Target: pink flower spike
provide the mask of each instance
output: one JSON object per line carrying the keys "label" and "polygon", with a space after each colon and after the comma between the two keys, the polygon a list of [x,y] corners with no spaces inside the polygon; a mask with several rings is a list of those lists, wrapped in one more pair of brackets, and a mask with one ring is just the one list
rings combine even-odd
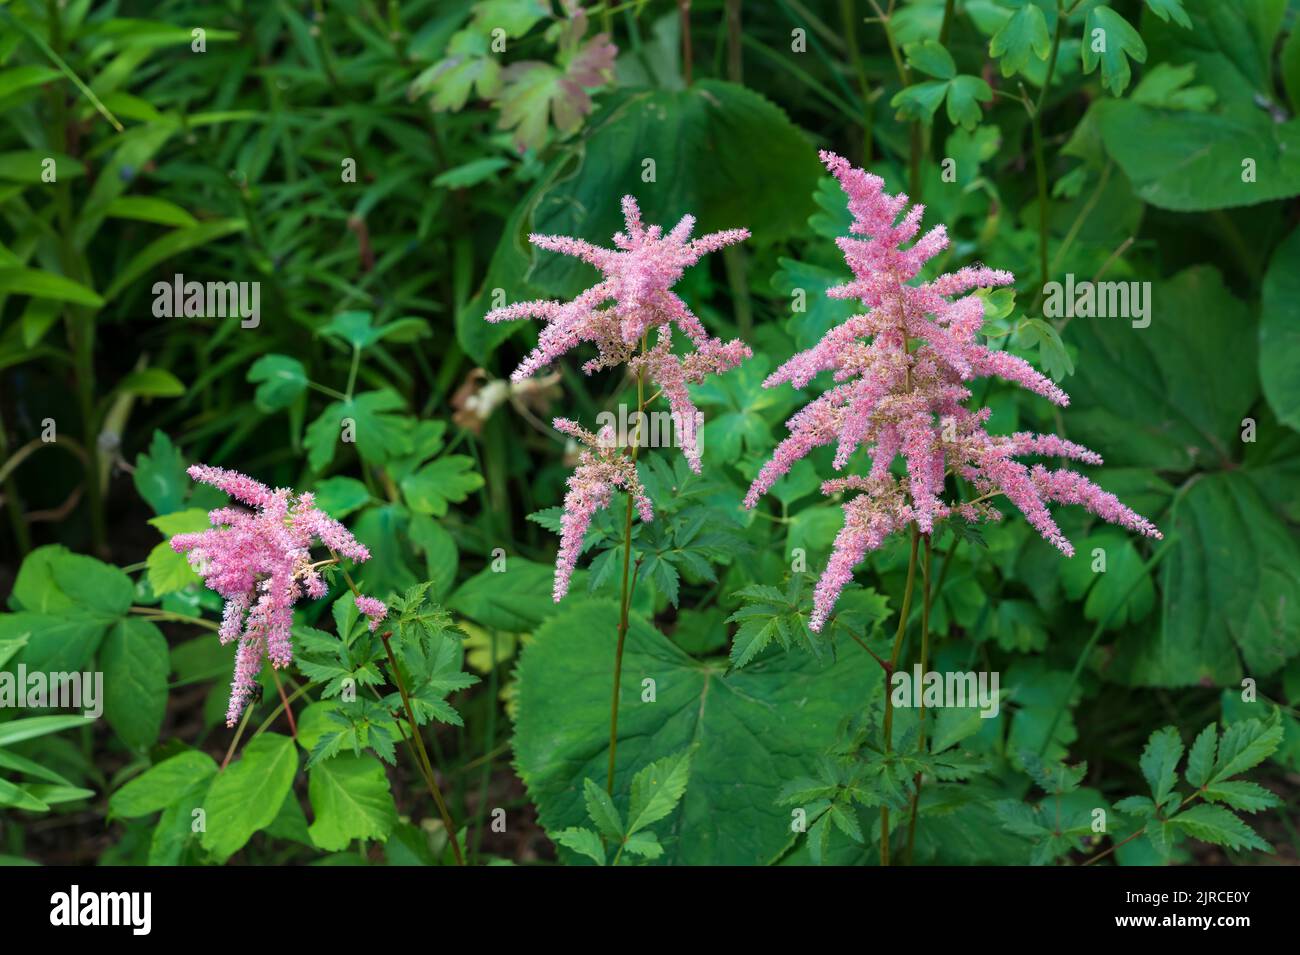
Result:
{"label": "pink flower spike", "polygon": [[[990,411],[963,406],[971,393],[965,382],[975,377],[995,375],[1064,407],[1069,396],[1019,356],[991,349],[979,339],[985,306],[975,289],[1013,284],[1012,273],[973,264],[924,282],[917,279],[925,264],[950,246],[946,229],[940,224],[921,235],[922,207],[884,191],[884,180],[827,151],[821,159],[844,191],[852,218],[850,235],[837,240],[854,280],[826,291],[829,298],[857,298],[867,310],[830,329],[819,343],[791,358],[764,381],[765,388],[787,383],[801,389],[823,372],[831,372],[836,384],[788,420],[789,435],[757,473],[744,502],[751,508],[794,464],[818,447],[835,443],[834,469],[849,469],[859,447],[870,457],[869,477],[854,474],[823,484],[824,493],[861,492],[844,505],[845,521],[815,592],[811,629],[821,629],[857,565],[891,533],[912,525],[930,535],[943,520],[992,521],[1001,517],[989,500],[1004,495],[1042,536],[1068,556],[1074,551],[1049,512],[1048,503],[1079,504],[1104,520],[1155,538],[1160,533],[1153,525],[1078,473],[1022,464],[1014,459],[1023,456],[1068,458],[1096,466],[1103,462],[1097,453],[1058,436],[1023,432],[1008,436],[991,436],[985,429]],[[976,491],[972,501],[944,499],[948,474],[960,476]],[[900,453],[906,466],[900,476],[894,466]]]}
{"label": "pink flower spike", "polygon": [[313,495],[282,489],[274,491],[244,474],[199,464],[188,470],[193,479],[220,488],[254,510],[231,507],[218,508],[209,513],[212,529],[172,536],[171,549],[188,556],[193,567],[203,577],[206,585],[226,600],[218,636],[223,644],[239,640],[226,725],[234,727],[245,708],[267,657],[276,669],[289,666],[293,656],[291,633],[294,606],[305,594],[318,599],[328,591],[309,552],[317,544],[359,563],[369,559],[370,553],[345,527],[317,508]]}
{"label": "pink flower spike", "polygon": [[579,258],[603,272],[603,279],[567,304],[544,300],[511,304],[488,312],[485,319],[491,323],[535,316],[549,323],[540,336],[538,346],[511,375],[517,381],[530,376],[584,341],[594,342],[600,354],[599,368],[628,361],[642,337],[668,323],[676,324],[700,346],[709,340],[698,320],[671,290],[687,268],[709,253],[750,237],[746,229],[728,230],[689,240],[695,217],[686,215],[666,236],[659,226],[644,227],[636,200],[630,195],[621,200],[626,231],[614,236],[615,249],[606,249],[574,237],[530,234],[529,241],[539,248]]}
{"label": "pink flower spike", "polygon": [[[637,200],[629,194],[620,200],[625,229],[612,237],[613,248],[603,248],[576,237],[533,234],[528,238],[537,248],[577,257],[602,272],[601,280],[567,303],[544,300],[518,303],[491,310],[485,317],[490,323],[534,316],[545,321],[536,345],[510,376],[517,382],[529,377],[584,342],[594,344],[597,355],[580,366],[586,374],[622,365],[653,382],[671,410],[677,442],[692,471],[702,471],[699,431],[702,419],[688,386],[702,383],[708,375],[724,373],[751,356],[750,348],[738,339],[726,342],[709,334],[703,323],[672,289],[688,268],[707,254],[750,238],[746,229],[729,229],[691,239],[696,217],[686,213],[666,234],[660,225],[645,225]],[[596,436],[573,421],[556,418],[554,428],[583,446],[576,469],[567,481],[553,591],[556,603],[566,595],[594,514],[610,505],[615,488],[627,492],[643,522],[653,520],[653,507],[642,486],[629,448],[618,448],[609,428]],[[681,332],[695,349],[681,355],[673,350],[673,330]]]}

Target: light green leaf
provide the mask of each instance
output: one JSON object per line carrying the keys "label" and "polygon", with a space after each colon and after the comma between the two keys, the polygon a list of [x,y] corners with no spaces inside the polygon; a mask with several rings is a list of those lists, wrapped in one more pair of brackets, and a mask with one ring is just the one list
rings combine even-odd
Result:
{"label": "light green leaf", "polygon": [[1146,0],[1146,4],[1156,16],[1163,20],[1167,21],[1171,19],[1179,25],[1188,29],[1192,29],[1192,23],[1187,13],[1183,8],[1182,0]]}
{"label": "light green leaf", "polygon": [[198,221],[189,213],[179,206],[167,200],[156,197],[128,196],[118,196],[108,203],[105,210],[106,217],[145,221],[180,228],[186,228],[198,225]]}
{"label": "light green leaf", "polygon": [[1276,248],[1263,282],[1259,335],[1259,370],[1262,387],[1269,404],[1282,422],[1295,430],[1300,430],[1300,374],[1295,373],[1300,364],[1300,229],[1296,229]]}
{"label": "light green leaf", "polygon": [[1152,733],[1138,762],[1152,792],[1154,801],[1158,805],[1162,805],[1177,781],[1176,767],[1184,751],[1184,746],[1175,727],[1169,726]]}
{"label": "light green leaf", "polygon": [[244,846],[254,833],[270,824],[276,817],[285,798],[289,794],[297,767],[297,754],[291,739],[273,733],[265,733],[246,744],[240,757],[215,778],[204,801],[207,828],[201,838],[201,845],[222,863]]}
{"label": "light green leaf", "polygon": [[1198,734],[1189,753],[1185,773],[1187,782],[1198,790],[1209,781],[1215,761],[1218,740],[1217,723],[1211,723]]}
{"label": "light green leaf", "polygon": [[591,830],[583,828],[572,827],[553,834],[553,838],[556,843],[590,858],[599,865],[605,865],[605,848],[600,839],[599,835]]}
{"label": "light green leaf", "polygon": [[317,846],[328,851],[342,851],[355,839],[385,841],[397,820],[397,814],[383,765],[372,755],[343,754],[316,763],[309,772],[309,795],[315,819],[308,830],[312,840]]}
{"label": "light green leaf", "polygon": [[[782,780],[813,775],[821,757],[836,738],[841,719],[880,689],[879,669],[861,652],[820,664],[810,654],[781,654],[732,673],[724,662],[697,660],[687,655],[635,614],[626,639],[615,794],[628,793],[636,770],[697,744],[691,758],[691,781],[674,815],[672,842],[665,844],[664,863],[767,864],[794,842],[788,809],[776,803]],[[515,748],[517,767],[549,833],[584,824],[587,814],[581,783],[586,777],[603,778],[608,759],[609,655],[620,615],[613,601],[586,601],[567,605],[536,632],[519,657]],[[656,701],[642,702],[642,680],[655,679]],[[508,574],[497,592],[510,592]]]}
{"label": "light green leaf", "polygon": [[0,97],[6,97],[31,86],[44,84],[60,78],[62,74],[56,69],[39,65],[23,65],[10,68],[0,72]]}
{"label": "light green leaf", "polygon": [[951,55],[945,47],[934,40],[928,39],[905,45],[904,50],[908,64],[924,73],[942,80],[952,79],[956,74],[956,65]]}
{"label": "light green leaf", "polygon": [[1233,723],[1225,728],[1220,741],[1218,757],[1210,783],[1219,783],[1243,772],[1261,763],[1276,751],[1282,739],[1283,728],[1280,722],[1275,721],[1267,725],[1253,719]]}
{"label": "light green leaf", "polygon": [[104,715],[119,737],[130,749],[143,750],[157,741],[166,707],[170,661],[167,641],[154,623],[136,618],[127,618],[116,623],[108,632],[99,650],[99,664],[103,671],[104,691]]}
{"label": "light green leaf", "polygon": [[1217,805],[1198,804],[1172,817],[1168,822],[1196,839],[1236,850],[1253,849],[1263,852],[1272,852],[1272,847],[1257,834],[1251,827],[1229,810]]}
{"label": "light green leaf", "polygon": [[298,359],[278,354],[268,354],[259,359],[247,371],[247,381],[258,384],[254,399],[260,409],[270,412],[289,406],[301,395],[308,385],[306,370]]}
{"label": "light green leaf", "polygon": [[474,460],[468,456],[452,454],[443,456],[427,464],[401,482],[401,487],[408,504],[414,511],[441,517],[446,515],[450,503],[460,503],[467,499],[468,495],[483,486],[483,477],[473,470]]}
{"label": "light green leaf", "polygon": [[77,282],[54,273],[28,268],[8,267],[0,269],[0,294],[30,295],[35,297],[68,302],[93,308],[100,308],[105,300],[93,290]]}
{"label": "light green leaf", "polygon": [[0,724],[0,746],[5,746],[54,733],[70,728],[88,725],[94,722],[79,715],[57,715],[21,718]]}
{"label": "light green leaf", "polygon": [[371,498],[364,484],[355,478],[340,476],[334,476],[318,482],[315,489],[316,501],[318,506],[336,520],[340,520],[365,505]]}
{"label": "light green leaf", "polygon": [[669,815],[676,807],[685,792],[689,777],[691,750],[685,750],[679,753],[657,760],[637,773],[632,779],[627,831],[630,836]]}
{"label": "light green leaf", "polygon": [[647,859],[658,859],[663,855],[664,849],[654,832],[650,830],[644,830],[629,837],[623,844],[624,851]]}
{"label": "light green leaf", "polygon": [[1147,61],[1147,48],[1139,33],[1119,14],[1107,6],[1097,6],[1089,10],[1086,18],[1081,53],[1084,73],[1092,73],[1100,63],[1103,88],[1108,88],[1116,96],[1121,96],[1131,79],[1130,58],[1140,63]]}
{"label": "light green leaf", "polygon": [[584,780],[584,796],[589,817],[596,825],[598,830],[606,839],[621,840],[624,832],[621,817],[609,794],[589,778]]}
{"label": "light green leaf", "polygon": [[132,818],[148,815],[172,805],[180,795],[195,784],[211,778],[217,771],[217,764],[208,754],[197,750],[188,750],[159,763],[126,784],[109,798],[109,810],[115,817]]}
{"label": "light green leaf", "polygon": [[137,491],[157,514],[169,514],[181,510],[189,484],[184,458],[162,430],[155,430],[148,451],[137,456],[133,480]]}
{"label": "light green leaf", "polygon": [[1000,60],[1000,69],[1003,76],[1008,77],[1028,66],[1032,58],[1042,61],[1047,59],[1051,46],[1051,38],[1043,12],[1034,2],[1027,2],[1016,11],[992,38],[989,49],[990,56]]}
{"label": "light green leaf", "polygon": [[214,219],[191,227],[177,229],[152,242],[137,253],[116,273],[116,277],[103,296],[104,301],[110,301],[155,267],[172,257],[246,229],[248,224],[242,219]]}
{"label": "light green leaf", "polygon": [[148,368],[140,371],[132,372],[120,380],[114,388],[114,394],[131,394],[142,397],[176,397],[185,394],[184,385],[173,373],[161,368]]}

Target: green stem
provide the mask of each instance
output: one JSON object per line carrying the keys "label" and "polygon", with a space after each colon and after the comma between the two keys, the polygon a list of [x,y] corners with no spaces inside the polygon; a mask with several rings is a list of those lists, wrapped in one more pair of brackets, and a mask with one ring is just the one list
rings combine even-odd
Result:
{"label": "green stem", "polygon": [[726,0],[725,7],[728,59],[728,79],[737,84],[743,84],[742,30],[741,9],[742,0]]}
{"label": "green stem", "polygon": [[693,55],[691,42],[690,15],[691,0],[678,0],[683,78],[685,87],[691,86],[693,69]]}
{"label": "green stem", "polygon": [[[920,664],[923,678],[928,671],[929,647],[929,621],[932,596],[931,581],[932,557],[932,534],[924,534],[923,578],[923,604],[922,608]],[[917,772],[914,781],[914,790],[911,802],[906,849],[906,864],[910,866],[913,860],[916,825],[922,782],[921,773]],[[918,752],[924,756],[926,745],[925,719],[926,713],[923,694],[920,701],[919,719]]]}
{"label": "green stem", "polygon": [[129,612],[146,617],[147,619],[159,622],[170,621],[192,624],[206,628],[218,633],[220,629],[218,624],[201,617],[194,617],[183,614],[162,610],[158,608],[139,606],[133,606],[129,608]]}
{"label": "green stem", "polygon": [[424,769],[429,788],[448,835],[457,865],[464,866],[465,862],[460,849],[457,830],[434,776],[434,771],[416,721],[407,691],[390,644],[391,631],[386,631],[380,636],[387,655],[392,676],[401,697],[408,721],[412,729],[412,737]]}
{"label": "green stem", "polygon": [[863,138],[863,150],[862,165],[866,166],[872,160],[873,144],[873,120],[868,76],[858,48],[856,19],[853,14],[853,0],[840,0],[840,12],[847,53],[856,75],[863,103],[862,116]]}
{"label": "green stem", "polygon": [[1058,0],[1056,26],[1053,36],[1045,78],[1031,118],[1031,126],[1039,207],[1039,239],[1040,289],[1049,281],[1048,241],[1050,202],[1049,198],[1042,129],[1042,113],[1054,73],[1064,29],[1066,16],[1062,3]]}
{"label": "green stem", "polygon": [[939,35],[939,44],[946,46],[949,38],[954,12],[954,4],[955,0],[946,0],[943,18]]}
{"label": "green stem", "polygon": [[[624,528],[624,546],[620,608],[620,618],[617,635],[610,714],[609,750],[607,776],[607,792],[613,796],[616,765],[618,713],[621,684],[621,672],[626,636],[629,626],[629,617],[631,594],[631,570],[632,524],[634,505],[633,494],[628,492]],[[631,458],[634,468],[639,454],[641,430],[646,404],[644,392],[644,366],[638,367],[637,376],[638,409],[637,428],[631,451]],[[641,353],[646,353],[646,338],[642,336]]]}
{"label": "green stem", "polygon": [[[464,866],[465,862],[460,849],[457,830],[445,801],[437,784],[433,767],[412,709],[407,691],[390,644],[391,630],[387,630],[380,635],[388,660],[392,678],[399,691],[411,731],[411,739],[417,751],[419,768],[426,781],[447,833],[457,865]],[[354,599],[360,596],[360,591],[346,569],[340,568]],[[338,555],[331,549],[331,557],[337,559]]]}
{"label": "green stem", "polygon": [[[916,120],[911,123],[910,134],[909,188],[910,197],[913,202],[918,202],[922,199],[921,178],[921,160],[924,147],[921,123]],[[872,5],[876,11],[884,32],[891,55],[903,87],[911,86],[911,74],[904,62],[892,28],[892,3],[890,13],[886,13],[875,0],[871,0]]]}
{"label": "green stem", "polygon": [[252,714],[254,706],[249,704],[245,709],[235,734],[230,744],[222,762],[219,768],[219,772],[224,771],[232,759],[240,741],[245,731]]}
{"label": "green stem", "polygon": [[473,857],[481,862],[479,853],[483,828],[486,818],[488,789],[490,782],[493,763],[492,755],[496,740],[496,710],[498,698],[497,655],[498,635],[496,629],[489,629],[489,642],[490,658],[488,678],[488,711],[484,736],[485,740],[484,749],[488,758],[483,760],[479,789],[479,805],[476,824]]}
{"label": "green stem", "polygon": [[287,709],[290,704],[318,685],[309,681],[286,697],[282,697],[282,701],[253,733],[254,739],[268,729],[283,710]]}
{"label": "green stem", "polygon": [[[914,523],[912,533],[909,563],[903,601],[888,667],[884,681],[885,709],[883,731],[886,755],[892,752],[892,730],[894,714],[890,684],[893,674],[897,668],[911,605],[918,556],[919,530]],[[889,810],[887,806],[881,806],[881,835],[880,858],[882,866],[888,866],[890,862],[889,827]]]}

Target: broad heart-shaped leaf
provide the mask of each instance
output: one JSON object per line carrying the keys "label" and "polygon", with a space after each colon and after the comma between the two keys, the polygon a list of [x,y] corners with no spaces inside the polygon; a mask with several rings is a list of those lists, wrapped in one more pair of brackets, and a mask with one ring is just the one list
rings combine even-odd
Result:
{"label": "broad heart-shaped leaf", "polygon": [[1136,641],[1142,681],[1183,686],[1208,679],[1219,685],[1237,684],[1245,672],[1258,677],[1274,672],[1300,651],[1300,548],[1295,537],[1269,508],[1246,471],[1228,471],[1197,477],[1173,507],[1173,529],[1180,539],[1162,565],[1163,627],[1159,638]]}
{"label": "broad heart-shaped leaf", "polygon": [[[697,217],[696,234],[744,226],[765,241],[777,241],[803,230],[813,209],[812,198],[821,171],[812,145],[779,107],[747,88],[706,78],[683,90],[626,91],[612,94],[589,124],[580,166],[538,199],[531,232],[573,235],[609,248],[612,235],[625,229],[617,197],[632,193],[640,203],[644,222],[671,228],[686,213]],[[571,296],[595,283],[593,269],[568,256],[539,252],[530,280],[549,295]],[[654,180],[647,182],[645,160],[654,160]]]}
{"label": "broad heart-shaped leaf", "polygon": [[1253,325],[1249,309],[1228,291],[1217,269],[1197,265],[1150,289],[1150,327],[1136,328],[1123,318],[1075,318],[1065,330],[1065,340],[1079,347],[1078,368],[1070,383],[1071,407],[1063,415],[1070,437],[1099,450],[1110,467],[1128,465],[1180,472],[1197,467],[1221,466],[1241,454],[1240,424],[1259,396]]}
{"label": "broad heart-shaped leaf", "polygon": [[1206,112],[1156,109],[1127,99],[1097,102],[1094,106],[1106,151],[1124,171],[1139,198],[1154,206],[1175,211],[1200,211],[1257,204],[1300,194],[1300,167],[1292,159],[1300,149],[1300,119],[1274,123],[1265,112]]}
{"label": "broad heart-shaped leaf", "polygon": [[[634,615],[627,638],[623,668],[615,801],[627,807],[632,777],[650,763],[693,746],[689,785],[678,809],[655,828],[666,849],[661,861],[673,864],[767,864],[792,843],[789,811],[776,801],[782,786],[791,779],[814,775],[819,756],[835,741],[838,723],[878,689],[879,678],[865,654],[842,654],[837,662],[823,666],[806,654],[779,654],[731,674],[722,660],[694,661],[640,618]],[[611,601],[587,601],[566,609],[542,626],[522,653],[519,666],[519,705],[514,743],[517,767],[549,833],[588,824],[582,780],[603,779],[607,764],[611,668],[619,608]],[[654,702],[642,702],[648,680],[654,680]]]}
{"label": "broad heart-shaped leaf", "polygon": [[55,615],[38,613],[20,612],[0,615],[0,641],[25,639],[25,646],[3,668],[14,673],[19,664],[25,665],[29,671],[58,672],[81,672],[91,660],[103,637],[105,627],[103,623],[81,617],[74,613]]}
{"label": "broad heart-shaped leaf", "polygon": [[[1142,25],[1142,34],[1148,45],[1152,64],[1166,62],[1177,66],[1194,65],[1200,81],[1214,87],[1219,99],[1239,115],[1257,111],[1268,116],[1260,106],[1260,98],[1275,99],[1276,93],[1272,81],[1272,59],[1285,5],[1278,0],[1245,0],[1235,3],[1225,3],[1220,0],[1180,0],[1190,24],[1169,22],[1145,16]],[[1165,0],[1147,0],[1154,12]]]}
{"label": "broad heart-shaped leaf", "polygon": [[1263,283],[1259,343],[1259,366],[1261,382],[1265,396],[1281,422],[1300,431],[1300,303],[1300,229],[1296,229],[1280,244],[1274,254]]}
{"label": "broad heart-shaped leaf", "polygon": [[276,817],[285,798],[289,794],[298,764],[297,750],[289,738],[273,733],[264,733],[245,745],[242,755],[215,778],[203,802],[206,813],[206,829],[201,838],[202,846],[222,863],[244,846],[254,833],[270,824]]}
{"label": "broad heart-shaped leaf", "polygon": [[208,754],[195,750],[188,750],[161,762],[126,784],[110,797],[109,806],[112,815],[129,818],[148,815],[171,805],[188,788],[215,775],[217,771],[217,764]]}
{"label": "broad heart-shaped leaf", "polygon": [[132,749],[143,750],[157,741],[166,705],[170,665],[168,645],[160,630],[151,622],[136,618],[126,618],[111,626],[99,650],[99,665],[103,672],[104,714],[122,742]]}
{"label": "broad heart-shaped leaf", "polygon": [[33,550],[23,562],[14,585],[11,602],[16,601],[21,609],[45,613],[76,613],[101,623],[109,623],[126,613],[131,604],[134,591],[130,578],[116,567],[85,555],[75,554],[60,545],[47,545]]}
{"label": "broad heart-shaped leaf", "polygon": [[383,765],[370,754],[354,755],[345,753],[316,763],[309,772],[309,794],[315,819],[309,828],[310,837],[317,846],[328,851],[342,851],[355,839],[384,841],[397,821],[397,814]]}
{"label": "broad heart-shaped leaf", "polygon": [[1092,73],[1100,63],[1103,87],[1108,89],[1116,96],[1122,95],[1131,78],[1130,59],[1145,63],[1147,56],[1147,49],[1140,33],[1119,14],[1107,6],[1097,6],[1089,10],[1085,22],[1081,53],[1084,73]]}
{"label": "broad heart-shaped leaf", "polygon": [[[463,583],[453,594],[449,602],[451,609],[486,627],[511,632],[530,632],[558,610],[552,598],[554,568],[517,557],[507,557],[504,571],[497,572],[490,566]],[[582,593],[582,589],[576,582],[571,588],[574,593]]]}

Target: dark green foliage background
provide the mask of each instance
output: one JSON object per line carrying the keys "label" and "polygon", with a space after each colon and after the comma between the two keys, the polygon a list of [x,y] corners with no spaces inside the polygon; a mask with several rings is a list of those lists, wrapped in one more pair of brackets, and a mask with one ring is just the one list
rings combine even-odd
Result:
{"label": "dark green foliage background", "polygon": [[[1064,411],[1001,383],[976,383],[993,431],[1050,430],[1100,450],[1108,463],[1088,473],[1162,528],[1167,544],[1132,538],[1068,508],[1057,515],[1079,554],[1066,561],[1014,515],[970,538],[937,534],[933,625],[940,668],[998,670],[1006,695],[998,718],[944,729],[982,768],[922,802],[916,861],[958,863],[1078,862],[1143,825],[1134,796],[1159,787],[1204,726],[1259,722],[1274,751],[1252,776],[1292,809],[1253,816],[1263,849],[1216,816],[1126,843],[1112,858],[1122,864],[1296,861],[1300,728],[1300,206],[1300,33],[1296,0],[1079,0],[923,0],[886,4],[897,60],[870,2],[696,0],[690,7],[690,76],[674,2],[591,3],[589,31],[611,30],[620,58],[576,128],[551,118],[522,145],[502,111],[544,112],[570,62],[558,4],[537,0],[15,2],[0,7],[0,470],[4,506],[0,667],[105,671],[106,721],[46,723],[40,735],[8,740],[5,726],[32,713],[0,713],[0,853],[7,862],[445,863],[444,843],[417,774],[363,745],[306,768],[334,705],[307,692],[296,747],[281,721],[216,777],[230,734],[221,723],[232,652],[183,618],[220,615],[220,603],[163,543],[223,500],[183,474],[196,461],[237,468],[271,484],[312,491],[376,556],[354,572],[366,591],[386,596],[422,582],[465,630],[466,689],[445,659],[428,728],[473,860],[582,860],[547,837],[589,823],[582,780],[603,781],[618,579],[621,502],[598,521],[569,598],[550,601],[557,511],[573,461],[546,425],[554,414],[584,421],[635,396],[628,380],[563,366],[550,384],[502,398],[503,380],[532,343],[530,323],[485,324],[489,307],[529,297],[570,297],[593,282],[591,268],[526,244],[533,230],[609,244],[624,193],[666,228],[690,212],[702,231],[747,226],[754,239],[691,270],[678,288],[713,333],[750,342],[753,361],[694,390],[706,417],[704,476],[692,477],[671,448],[641,461],[659,518],[635,533],[640,566],[626,673],[617,806],[644,766],[693,746],[686,795],[657,830],[666,863],[874,862],[875,811],[825,775],[879,708],[879,672],[848,634],[887,654],[908,557],[902,536],[866,562],[830,639],[807,645],[808,588],[790,573],[796,548],[819,573],[840,523],[839,506],[816,492],[830,453],[798,466],[754,513],[739,501],[793,411],[816,392],[761,389],[765,374],[853,310],[821,294],[849,274],[833,241],[848,230],[842,195],[823,178],[815,150],[834,149],[920,199],[954,239],[940,271],[979,260],[1019,278],[985,331],[1054,376],[1073,399]],[[1150,327],[1115,318],[1042,319],[1041,239],[1049,275],[1152,283]],[[261,282],[261,323],[153,316],[153,283],[188,279]],[[747,650],[748,667],[731,667],[735,612],[756,599],[797,638]],[[506,64],[534,63],[528,86],[469,85],[495,25],[507,31]],[[789,793],[820,777],[813,839],[791,833]],[[1045,792],[1084,826],[1040,839],[1031,821]],[[326,639],[352,625],[328,612],[332,600],[301,605],[301,625]],[[1036,755],[1088,766],[1072,786],[1044,786]],[[1042,232],[1031,114],[1040,105],[1047,208]],[[206,803],[225,828],[192,839],[189,810]],[[1041,95],[1049,37],[1067,8],[1052,85]],[[1096,63],[1080,50],[1099,23],[1118,39]],[[1110,841],[1085,825],[1094,806],[1111,808]],[[489,415],[465,408],[472,393],[496,395]],[[357,421],[356,444],[336,440],[342,417]],[[277,703],[270,681],[254,725]],[[943,34],[952,70],[930,46]]]}

